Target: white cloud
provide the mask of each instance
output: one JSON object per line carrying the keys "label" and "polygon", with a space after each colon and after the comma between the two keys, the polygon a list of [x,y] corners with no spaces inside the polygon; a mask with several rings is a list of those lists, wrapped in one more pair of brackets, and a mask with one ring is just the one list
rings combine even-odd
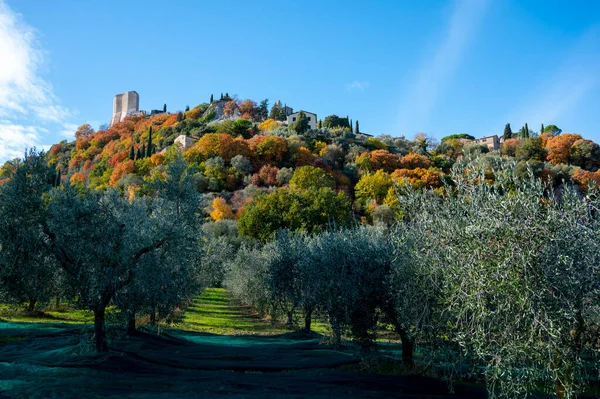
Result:
{"label": "white cloud", "polygon": [[490,0],[456,0],[451,13],[447,27],[443,30],[442,39],[433,54],[428,55],[418,67],[415,82],[407,93],[401,112],[412,119],[413,124],[425,124],[440,95],[459,67],[464,54],[472,40],[476,35],[477,31],[490,4]]}
{"label": "white cloud", "polygon": [[368,81],[360,81],[356,80],[352,82],[345,85],[347,91],[359,90],[362,91],[366,89],[371,85]]}
{"label": "white cloud", "polygon": [[20,15],[16,14],[6,5],[4,1],[0,0],[0,61],[0,117],[4,119],[0,121],[0,161],[22,155],[26,147],[36,146],[44,149],[42,134],[47,137],[50,131],[46,128],[51,124],[57,124],[63,128],[68,118],[72,117],[72,113],[61,105],[54,94],[50,83],[43,79],[40,73],[44,60],[44,53],[36,39],[34,30],[23,21]]}
{"label": "white cloud", "polygon": [[12,159],[23,156],[25,149],[35,147],[39,150],[49,147],[40,143],[41,138],[40,133],[49,133],[45,129],[33,126],[27,126],[12,124],[8,121],[0,121],[0,156],[4,159]]}

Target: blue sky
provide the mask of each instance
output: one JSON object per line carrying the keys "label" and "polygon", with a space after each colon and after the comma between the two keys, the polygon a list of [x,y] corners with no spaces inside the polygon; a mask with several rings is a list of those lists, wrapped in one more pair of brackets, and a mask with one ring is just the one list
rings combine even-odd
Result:
{"label": "blue sky", "polygon": [[88,122],[95,127],[110,120],[113,95],[134,89],[140,94],[140,109],[161,108],[165,102],[171,112],[207,101],[211,93],[218,97],[222,91],[258,101],[268,97],[271,104],[278,98],[294,108],[315,112],[321,118],[334,113],[359,120],[362,132],[411,137],[421,131],[438,138],[454,133],[468,133],[476,136],[500,134],[508,121],[515,131],[526,122],[537,132],[541,123],[557,125],[563,129],[600,142],[600,1],[519,1],[515,0],[387,1],[351,2],[343,1],[253,2],[231,1],[78,1],[0,0],[0,161],[20,155],[26,146],[44,147],[73,135],[76,126]]}

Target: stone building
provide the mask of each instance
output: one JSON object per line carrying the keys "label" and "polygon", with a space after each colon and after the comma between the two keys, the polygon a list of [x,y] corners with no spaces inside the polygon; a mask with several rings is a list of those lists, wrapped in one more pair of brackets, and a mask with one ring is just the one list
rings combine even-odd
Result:
{"label": "stone building", "polygon": [[474,143],[487,146],[490,151],[495,151],[500,149],[501,141],[497,135],[494,135],[490,136],[485,136],[474,141]]}
{"label": "stone building", "polygon": [[187,149],[193,146],[197,141],[197,139],[184,135],[179,135],[174,141],[174,143],[179,143],[181,146],[183,150]]}
{"label": "stone building", "polygon": [[137,92],[133,91],[129,91],[122,94],[115,95],[113,102],[113,114],[111,120],[110,126],[122,121],[128,116],[135,115],[139,114],[139,96]]}
{"label": "stone building", "polygon": [[316,129],[317,127],[317,115],[313,113],[301,110],[301,111],[295,113],[293,113],[287,116],[287,121],[288,125],[295,122],[300,113],[301,112],[303,112],[306,116],[308,120],[309,129]]}

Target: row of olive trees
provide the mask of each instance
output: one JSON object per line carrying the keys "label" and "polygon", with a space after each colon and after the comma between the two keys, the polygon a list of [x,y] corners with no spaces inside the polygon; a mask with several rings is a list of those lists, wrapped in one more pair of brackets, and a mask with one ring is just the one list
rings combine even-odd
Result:
{"label": "row of olive trees", "polygon": [[106,351],[105,314],[108,306],[113,305],[128,316],[130,331],[135,329],[135,315],[149,314],[153,317],[165,317],[200,291],[205,283],[200,263],[202,247],[197,192],[184,164],[181,160],[172,164],[165,173],[165,179],[156,183],[151,196],[128,200],[115,191],[97,192],[74,186],[52,187],[53,171],[48,168],[44,154],[31,151],[12,173],[8,182],[0,187],[0,286],[5,298],[15,301],[29,300],[31,310],[37,300],[47,300],[54,295],[73,299],[94,312],[96,348],[99,352]]}
{"label": "row of olive trees", "polygon": [[423,361],[443,363],[446,369],[470,370],[484,376],[491,396],[522,397],[535,390],[542,389],[553,392],[559,397],[573,397],[584,390],[588,377],[599,370],[600,329],[600,198],[592,193],[583,198],[576,189],[565,188],[557,194],[531,175],[528,180],[515,176],[514,163],[481,158],[457,164],[452,172],[455,185],[447,187],[444,197],[432,192],[403,189],[399,199],[404,220],[389,231],[365,227],[331,231],[316,235],[294,235],[282,230],[273,241],[261,247],[243,247],[226,267],[225,285],[239,298],[263,311],[286,315],[291,323],[295,311],[301,309],[308,329],[315,309],[328,317],[337,342],[345,329],[362,344],[371,344],[378,321],[392,326],[402,338],[404,360],[411,364],[415,350],[427,356]]}

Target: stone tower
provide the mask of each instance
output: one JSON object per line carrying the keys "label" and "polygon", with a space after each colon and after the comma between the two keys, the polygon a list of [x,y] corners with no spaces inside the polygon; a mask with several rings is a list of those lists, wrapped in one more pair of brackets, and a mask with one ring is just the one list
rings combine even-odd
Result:
{"label": "stone tower", "polygon": [[133,115],[137,115],[139,112],[139,96],[137,92],[133,91],[129,91],[122,94],[115,95],[113,102],[113,113],[110,124],[111,126],[115,124],[124,120],[128,116]]}

